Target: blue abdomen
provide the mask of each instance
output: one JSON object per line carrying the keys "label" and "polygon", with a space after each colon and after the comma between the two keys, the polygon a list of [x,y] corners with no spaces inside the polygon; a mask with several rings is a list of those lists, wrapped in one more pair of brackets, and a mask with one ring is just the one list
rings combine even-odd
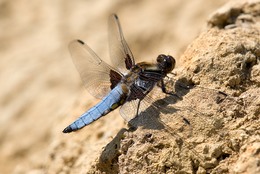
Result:
{"label": "blue abdomen", "polygon": [[[78,130],[91,123],[110,112],[112,110],[119,106],[119,103],[122,98],[123,92],[120,84],[119,84],[112,90],[111,91],[107,96],[103,98],[101,102],[100,102],[96,105],[90,109],[86,112],[81,115],[78,119],[68,126],[63,130],[63,133],[67,133]],[[117,104],[118,104],[118,105],[114,105]]]}

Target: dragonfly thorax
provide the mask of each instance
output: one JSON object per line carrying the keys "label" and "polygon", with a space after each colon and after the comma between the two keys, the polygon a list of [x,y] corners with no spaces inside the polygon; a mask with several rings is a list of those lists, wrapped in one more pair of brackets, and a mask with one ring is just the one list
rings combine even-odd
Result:
{"label": "dragonfly thorax", "polygon": [[139,78],[135,81],[135,85],[136,85],[144,91],[151,91],[155,84],[156,83],[152,81],[142,80]]}

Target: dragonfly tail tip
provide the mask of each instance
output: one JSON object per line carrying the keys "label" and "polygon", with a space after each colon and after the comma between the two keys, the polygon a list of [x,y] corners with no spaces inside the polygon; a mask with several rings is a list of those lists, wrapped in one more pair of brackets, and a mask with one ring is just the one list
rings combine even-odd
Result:
{"label": "dragonfly tail tip", "polygon": [[73,131],[71,127],[69,126],[67,127],[61,132],[65,133],[69,133]]}

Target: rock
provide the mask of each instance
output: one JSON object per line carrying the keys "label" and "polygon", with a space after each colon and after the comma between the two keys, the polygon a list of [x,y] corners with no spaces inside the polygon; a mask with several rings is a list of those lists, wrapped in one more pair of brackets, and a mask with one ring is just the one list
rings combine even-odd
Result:
{"label": "rock", "polygon": [[[127,142],[131,142],[128,146],[122,145],[123,151],[119,148],[117,153],[121,151],[120,155],[108,164],[111,166],[119,166],[112,173],[257,173],[260,169],[258,165],[259,159],[257,139],[260,112],[259,111],[260,102],[259,91],[259,83],[257,73],[253,72],[259,70],[260,30],[259,24],[260,20],[260,1],[242,1],[238,4],[230,3],[226,5],[224,9],[217,11],[208,21],[209,26],[187,49],[182,56],[183,68],[181,71],[176,71],[177,76],[199,86],[220,89],[224,91],[228,94],[226,98],[217,105],[205,102],[204,96],[199,94],[200,88],[196,93],[191,90],[190,93],[184,96],[183,100],[179,106],[186,106],[188,102],[192,107],[201,111],[204,107],[205,117],[199,118],[199,112],[195,114],[194,122],[192,122],[193,132],[193,138],[186,138],[180,140],[178,135],[171,136],[176,132],[159,131],[143,130],[141,129],[134,132],[129,136],[122,138],[121,143]],[[218,128],[211,125],[211,120],[214,124],[215,119],[221,120],[223,126]],[[94,167],[91,173],[95,171],[106,172],[105,169],[97,165],[93,164]],[[151,134],[152,138],[148,141],[142,141],[146,134]],[[248,144],[250,137],[254,137],[255,143]],[[197,135],[200,140],[202,136],[203,142],[194,141]],[[213,128],[207,128],[209,124]],[[191,102],[191,95],[194,102]],[[210,112],[210,117],[206,116]],[[167,121],[167,125],[172,124]],[[243,131],[246,129],[251,131]]]}
{"label": "rock", "polygon": [[[1,3],[1,42],[0,46],[1,62],[1,88],[0,104],[2,111],[0,133],[0,151],[2,155],[0,159],[0,170],[4,173],[109,173],[245,173],[259,173],[259,163],[260,67],[260,0],[231,1],[211,15],[208,19],[206,27],[192,43],[191,41],[199,32],[205,19],[205,15],[225,1],[209,2],[205,0],[184,2],[171,1],[162,3],[154,1],[130,1],[114,1],[110,3],[86,1],[78,2],[59,2],[52,4],[46,1],[40,3],[6,2]],[[179,65],[170,76],[168,83],[179,95],[179,100],[173,101],[168,110],[162,110],[161,119],[166,125],[160,129],[147,129],[140,127],[136,130],[122,129],[125,125],[118,112],[114,112],[76,133],[65,135],[61,133],[62,129],[84,111],[94,105],[96,101],[87,94],[81,92],[80,81],[69,57],[66,44],[74,38],[86,39],[90,46],[103,58],[106,38],[104,33],[108,14],[118,12],[126,38],[136,57],[152,58],[158,55],[157,51],[164,52],[174,55]],[[179,91],[178,83],[190,86]],[[177,121],[185,117],[184,123]],[[184,53],[181,51],[190,43]],[[14,64],[9,67],[10,61]]]}

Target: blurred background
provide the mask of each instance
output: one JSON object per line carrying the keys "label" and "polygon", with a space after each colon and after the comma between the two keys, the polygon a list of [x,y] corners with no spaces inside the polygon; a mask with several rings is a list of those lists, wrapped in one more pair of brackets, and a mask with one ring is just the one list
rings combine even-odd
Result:
{"label": "blurred background", "polygon": [[[118,13],[125,37],[132,51],[136,58],[144,60],[154,61],[158,54],[163,53],[176,57],[179,67],[182,61],[178,59],[189,43],[203,30],[207,19],[212,12],[229,0],[210,1],[206,0],[191,0],[176,1],[168,0],[162,1],[156,0],[152,1],[144,0],[127,0],[123,1],[117,0],[112,1],[78,0],[71,1],[67,0],[47,0],[43,1],[37,0],[32,1],[28,0],[0,0],[0,81],[1,85],[0,96],[0,169],[1,173],[10,173],[32,167],[30,161],[40,161],[45,159],[48,153],[49,146],[56,138],[65,136],[60,132],[83,111],[82,106],[86,109],[93,105],[96,101],[84,89],[76,69],[72,63],[68,49],[68,43],[74,39],[80,39],[84,41],[104,60],[109,61],[107,34],[107,18],[112,13]],[[73,111],[81,106],[80,111]],[[118,130],[123,127],[119,125]]]}

